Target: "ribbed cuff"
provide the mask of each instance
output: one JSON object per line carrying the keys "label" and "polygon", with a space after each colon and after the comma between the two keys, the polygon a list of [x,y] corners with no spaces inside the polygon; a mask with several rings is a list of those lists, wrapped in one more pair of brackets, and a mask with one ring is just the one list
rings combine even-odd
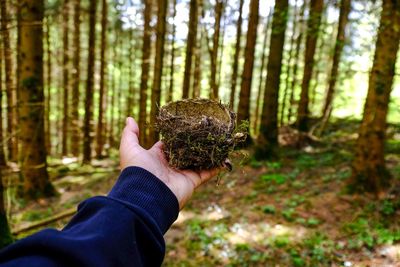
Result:
{"label": "ribbed cuff", "polygon": [[108,197],[132,204],[141,208],[149,214],[155,221],[158,225],[161,231],[165,233],[177,218],[179,211],[179,204],[177,198],[169,188],[160,180],[150,172],[140,167],[126,167],[121,173],[117,182],[108,195]]}

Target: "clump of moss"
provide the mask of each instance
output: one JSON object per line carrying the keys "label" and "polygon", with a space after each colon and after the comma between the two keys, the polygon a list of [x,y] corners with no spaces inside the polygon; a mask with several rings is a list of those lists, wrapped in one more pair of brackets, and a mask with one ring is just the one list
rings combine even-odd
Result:
{"label": "clump of moss", "polygon": [[157,121],[156,127],[161,134],[164,145],[164,152],[171,166],[180,169],[204,170],[222,166],[225,166],[229,154],[234,148],[237,143],[244,141],[246,134],[238,132],[236,128],[236,114],[230,110],[224,105],[218,102],[206,99],[186,99],[180,101],[168,103],[160,109]]}

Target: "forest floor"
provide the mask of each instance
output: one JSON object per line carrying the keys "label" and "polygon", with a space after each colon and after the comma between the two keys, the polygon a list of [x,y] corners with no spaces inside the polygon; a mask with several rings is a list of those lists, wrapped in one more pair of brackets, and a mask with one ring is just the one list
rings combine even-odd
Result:
{"label": "forest floor", "polygon": [[[239,151],[235,158],[234,171],[221,175],[198,190],[192,199],[181,213],[178,219],[166,235],[167,250],[164,266],[386,266],[400,266],[400,165],[400,128],[389,127],[386,154],[387,165],[394,177],[392,189],[378,199],[370,195],[352,195],[347,193],[346,182],[351,173],[350,164],[358,122],[341,121],[330,126],[321,143],[317,146],[308,146],[300,150],[288,148],[282,149],[282,157],[280,161],[257,161],[251,158],[251,151]],[[94,162],[93,166],[81,167],[77,162],[51,162],[51,177],[60,194],[57,198],[30,203],[26,203],[9,196],[8,201],[11,207],[11,226],[14,231],[75,207],[81,201],[90,196],[107,193],[118,176],[117,161],[115,156],[111,159]],[[64,219],[50,225],[58,228],[62,227],[69,219]],[[20,233],[18,238],[38,230]]]}

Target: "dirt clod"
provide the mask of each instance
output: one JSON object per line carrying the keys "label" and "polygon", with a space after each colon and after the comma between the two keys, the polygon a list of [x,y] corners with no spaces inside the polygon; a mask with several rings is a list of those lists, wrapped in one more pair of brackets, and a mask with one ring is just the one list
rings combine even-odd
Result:
{"label": "dirt clod", "polygon": [[188,169],[201,170],[224,166],[225,162],[229,154],[237,143],[245,140],[246,133],[241,133],[240,129],[236,129],[236,115],[224,105],[218,102],[206,99],[186,99],[180,101],[172,102],[167,104],[160,109],[156,127],[162,136],[162,140],[165,144],[164,151],[168,160],[170,165],[178,169]]}

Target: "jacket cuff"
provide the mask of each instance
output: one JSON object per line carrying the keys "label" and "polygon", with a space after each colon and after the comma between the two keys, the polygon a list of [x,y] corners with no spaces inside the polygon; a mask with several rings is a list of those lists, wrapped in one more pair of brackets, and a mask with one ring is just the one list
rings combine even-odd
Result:
{"label": "jacket cuff", "polygon": [[140,167],[132,166],[124,169],[121,173],[116,184],[114,186],[108,195],[108,197],[124,202],[142,209],[150,215],[158,225],[163,234],[165,233],[176,219],[177,219],[179,211],[179,204],[177,198],[169,188],[158,178],[148,171]]}

